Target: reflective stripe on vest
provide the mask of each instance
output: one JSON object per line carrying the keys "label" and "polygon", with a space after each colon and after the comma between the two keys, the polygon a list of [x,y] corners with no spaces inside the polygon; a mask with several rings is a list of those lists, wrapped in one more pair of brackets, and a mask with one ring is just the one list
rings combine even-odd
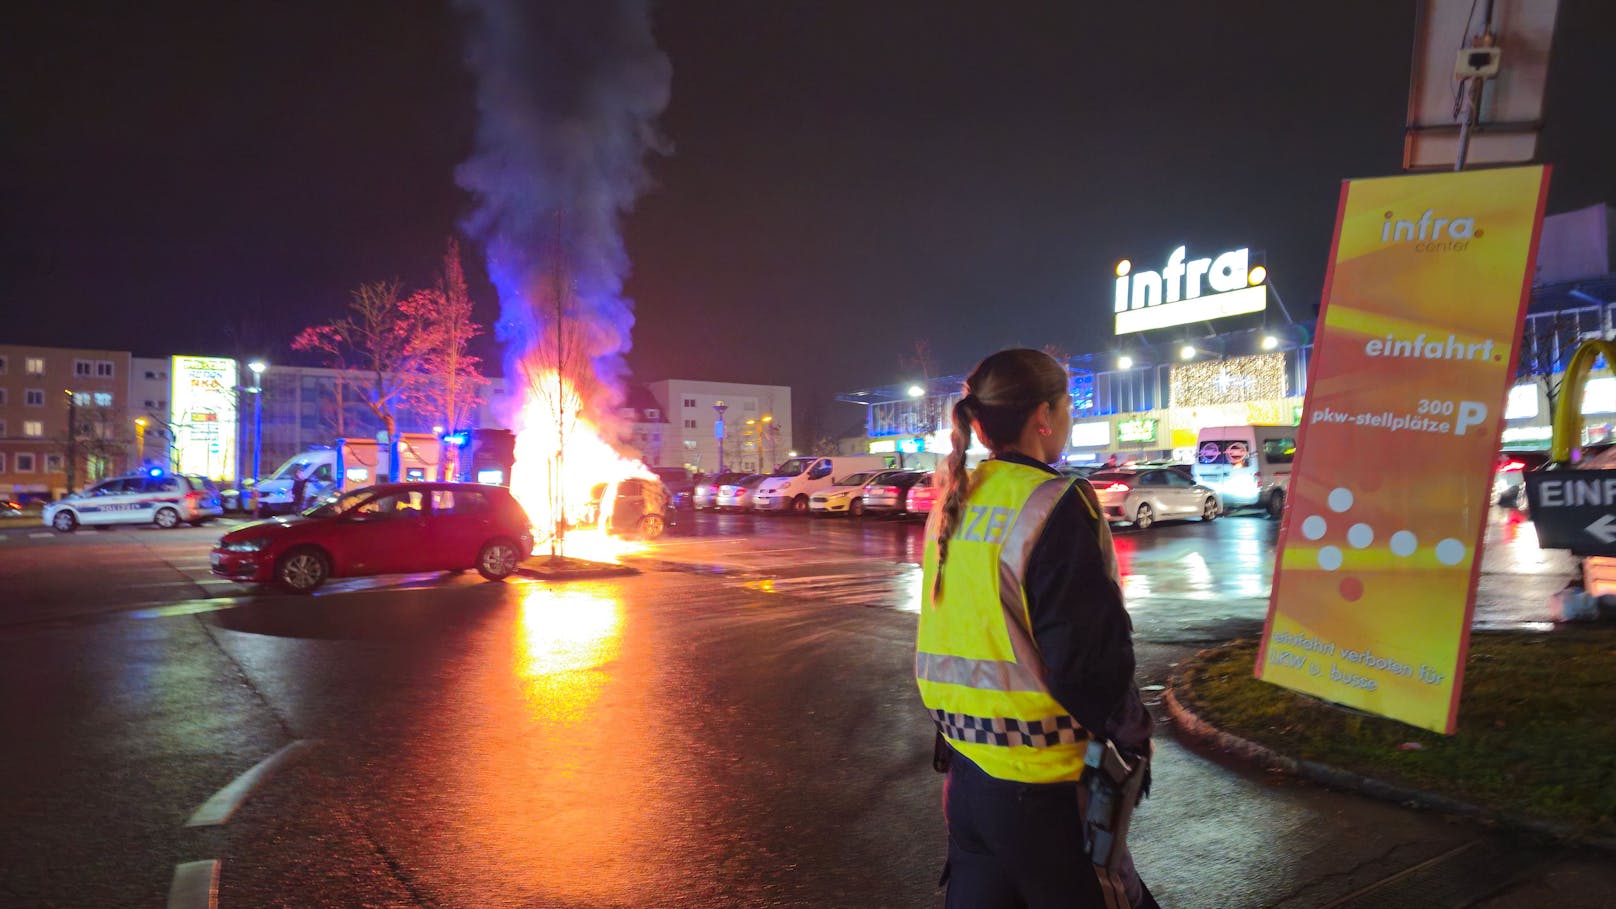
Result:
{"label": "reflective stripe on vest", "polygon": [[[988,461],[974,471],[960,528],[950,541],[942,597],[933,601],[932,582],[938,570],[934,523],[928,536],[916,675],[923,699],[951,744],[993,776],[1027,782],[1074,780],[1080,775],[1087,734],[1048,691],[1046,667],[1032,637],[1025,593],[1026,566],[1051,513],[1075,481],[1012,462]],[[1091,514],[1096,510],[1082,497]]]}

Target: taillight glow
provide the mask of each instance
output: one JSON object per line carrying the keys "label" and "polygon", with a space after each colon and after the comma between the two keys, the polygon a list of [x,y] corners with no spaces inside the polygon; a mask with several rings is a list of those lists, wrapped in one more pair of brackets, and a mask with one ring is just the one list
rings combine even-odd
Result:
{"label": "taillight glow", "polygon": [[1097,486],[1096,490],[1109,492],[1113,491],[1127,493],[1131,487],[1124,483],[1118,482],[1109,482],[1102,486]]}
{"label": "taillight glow", "polygon": [[1525,464],[1519,461],[1511,460],[1505,464],[1500,468],[1500,472],[1511,472],[1524,470]]}

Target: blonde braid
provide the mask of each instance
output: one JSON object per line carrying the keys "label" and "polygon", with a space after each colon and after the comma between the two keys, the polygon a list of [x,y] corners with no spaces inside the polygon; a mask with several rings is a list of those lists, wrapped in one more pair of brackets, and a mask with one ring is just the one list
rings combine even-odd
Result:
{"label": "blonde braid", "polygon": [[971,444],[970,413],[972,397],[968,394],[957,401],[952,410],[952,449],[945,464],[943,491],[942,517],[938,525],[938,564],[934,580],[933,597],[941,596],[943,567],[946,561],[949,540],[959,525],[964,504],[968,491],[969,477],[965,467],[967,450]]}

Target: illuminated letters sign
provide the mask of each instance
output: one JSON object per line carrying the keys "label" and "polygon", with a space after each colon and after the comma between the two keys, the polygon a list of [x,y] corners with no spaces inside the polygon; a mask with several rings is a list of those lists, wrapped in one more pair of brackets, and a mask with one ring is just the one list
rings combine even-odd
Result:
{"label": "illuminated letters sign", "polygon": [[1519,167],[1348,181],[1343,188],[1300,437],[1286,497],[1272,598],[1255,674],[1264,681],[1437,732],[1454,733],[1506,398],[1510,395],[1548,180],[1544,167]]}
{"label": "illuminated letters sign", "polygon": [[171,363],[170,422],[173,428],[177,470],[182,473],[200,475],[215,479],[234,479],[236,468],[237,430],[237,365],[234,359],[184,356],[174,356]]}
{"label": "illuminated letters sign", "polygon": [[1186,260],[1186,247],[1181,246],[1171,252],[1162,271],[1134,270],[1130,260],[1122,260],[1116,267],[1115,299],[1116,335],[1144,331],[1263,311],[1266,307],[1266,270],[1263,266],[1249,267],[1249,250],[1244,248],[1224,252],[1215,257]]}
{"label": "illuminated letters sign", "polygon": [[1141,418],[1120,421],[1117,426],[1117,438],[1119,442],[1154,443],[1157,436],[1157,420],[1148,418]]}

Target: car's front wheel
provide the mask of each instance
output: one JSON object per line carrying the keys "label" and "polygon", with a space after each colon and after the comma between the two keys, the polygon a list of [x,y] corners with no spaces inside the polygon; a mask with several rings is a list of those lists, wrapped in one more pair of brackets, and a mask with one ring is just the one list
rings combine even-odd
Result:
{"label": "car's front wheel", "polygon": [[791,510],[796,514],[801,515],[806,514],[809,510],[809,501],[807,496],[803,495],[799,495],[792,499],[791,506]]}
{"label": "car's front wheel", "polygon": [[52,527],[57,531],[61,533],[72,533],[77,527],[79,522],[73,512],[64,510],[57,513],[52,521]]}
{"label": "car's front wheel", "polygon": [[1138,508],[1133,521],[1135,527],[1141,530],[1148,529],[1154,522],[1154,515],[1153,510],[1148,503],[1141,503]]}
{"label": "car's front wheel", "polygon": [[515,543],[504,539],[497,539],[485,543],[479,553],[477,560],[477,569],[484,578],[491,581],[501,581],[514,573],[520,560],[520,551]]}
{"label": "car's front wheel", "polygon": [[658,515],[647,515],[641,518],[639,529],[639,534],[642,539],[648,540],[658,538],[665,531],[665,519]]}
{"label": "car's front wheel", "polygon": [[853,517],[862,517],[865,512],[864,504],[862,498],[856,498],[850,503],[849,510],[849,514]]}
{"label": "car's front wheel", "polygon": [[158,528],[167,530],[176,527],[180,522],[180,517],[178,513],[175,509],[166,507],[158,510],[154,518],[154,522]]}
{"label": "car's front wheel", "polygon": [[323,584],[330,574],[330,562],[322,551],[306,545],[293,550],[283,556],[277,567],[276,576],[280,584],[292,593],[308,594]]}
{"label": "car's front wheel", "polygon": [[1211,521],[1218,517],[1219,511],[1216,498],[1209,496],[1204,503],[1201,518],[1204,521]]}

